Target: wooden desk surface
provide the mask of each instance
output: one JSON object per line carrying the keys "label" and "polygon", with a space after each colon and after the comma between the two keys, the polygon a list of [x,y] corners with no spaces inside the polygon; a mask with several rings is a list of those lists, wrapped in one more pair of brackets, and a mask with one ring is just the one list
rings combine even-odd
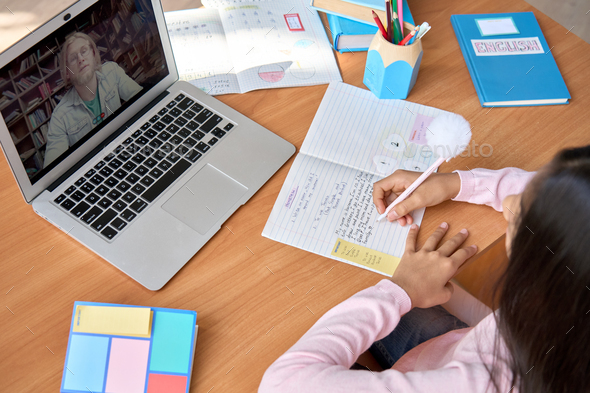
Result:
{"label": "wooden desk surface", "polygon": [[[0,288],[2,300],[0,376],[0,391],[21,392],[54,392],[59,390],[65,356],[73,301],[78,300],[192,309],[198,312],[199,333],[192,379],[191,392],[255,392],[266,368],[296,341],[327,310],[358,291],[378,282],[382,276],[271,241],[260,235],[291,164],[292,159],[244,206],[237,211],[203,249],[160,292],[149,291],[36,215],[23,200],[3,155],[0,161],[0,259],[2,266]],[[561,148],[588,144],[590,140],[589,45],[521,0],[481,0],[468,3],[458,0],[441,2],[411,1],[414,18],[420,22],[426,20],[434,27],[424,41],[424,56],[416,85],[407,100],[462,114],[473,126],[473,143],[491,145],[494,153],[489,157],[457,158],[441,167],[442,172],[476,167],[497,168],[512,166],[535,170],[546,162]],[[570,105],[514,108],[481,108],[449,20],[452,13],[490,13],[534,11],[572,96]],[[324,86],[278,89],[218,97],[223,101],[300,148],[326,88]],[[502,216],[490,208],[456,203],[446,203],[426,211],[421,239],[443,220],[449,221],[453,233],[466,226],[472,232],[469,240],[484,250],[500,238],[506,228]],[[366,53],[336,55],[344,81],[361,88]],[[474,262],[462,275],[467,281]],[[164,2],[167,10],[180,8]]]}

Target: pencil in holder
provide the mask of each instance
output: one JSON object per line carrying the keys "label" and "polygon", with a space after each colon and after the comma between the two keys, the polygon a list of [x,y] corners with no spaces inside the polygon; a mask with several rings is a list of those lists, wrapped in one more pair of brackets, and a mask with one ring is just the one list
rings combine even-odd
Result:
{"label": "pencil in holder", "polygon": [[[416,81],[423,53],[421,40],[416,39],[412,44],[403,46],[394,44],[385,39],[379,31],[378,31],[372,41],[368,51],[364,75],[363,82],[379,99],[405,99],[413,87]],[[405,35],[409,34],[414,28],[410,23],[404,22]]]}

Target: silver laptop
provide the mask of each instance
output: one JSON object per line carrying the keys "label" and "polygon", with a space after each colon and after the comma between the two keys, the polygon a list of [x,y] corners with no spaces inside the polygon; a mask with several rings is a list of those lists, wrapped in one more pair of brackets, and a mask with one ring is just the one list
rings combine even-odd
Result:
{"label": "silver laptop", "polygon": [[38,214],[151,290],[157,290],[170,280],[219,229],[226,219],[250,198],[295,152],[294,146],[188,83],[179,81],[162,9],[159,0],[83,0],[75,4],[0,55],[0,143],[24,198]]}

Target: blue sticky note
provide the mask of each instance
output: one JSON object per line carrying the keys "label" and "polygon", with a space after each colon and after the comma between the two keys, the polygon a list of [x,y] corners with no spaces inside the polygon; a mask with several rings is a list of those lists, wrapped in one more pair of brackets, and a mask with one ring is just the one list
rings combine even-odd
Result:
{"label": "blue sticky note", "polygon": [[63,389],[86,391],[101,392],[103,389],[108,350],[109,346],[109,337],[105,337],[72,334],[69,346],[69,351],[67,357]]}
{"label": "blue sticky note", "polygon": [[193,334],[195,326],[195,318],[194,314],[156,311],[153,318],[152,346],[149,370],[154,371],[177,373],[188,373],[191,359],[190,357],[193,346]]}

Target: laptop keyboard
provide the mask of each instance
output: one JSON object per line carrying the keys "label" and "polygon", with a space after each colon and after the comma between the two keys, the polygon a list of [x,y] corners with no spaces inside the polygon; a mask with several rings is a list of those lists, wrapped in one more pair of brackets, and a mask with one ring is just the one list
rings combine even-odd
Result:
{"label": "laptop keyboard", "polygon": [[162,193],[177,179],[214,146],[235,125],[229,122],[223,126],[224,119],[219,115],[204,107],[185,95],[180,94],[164,106],[150,119],[84,175],[68,187],[53,202],[68,212],[108,240],[112,240],[131,223]]}

